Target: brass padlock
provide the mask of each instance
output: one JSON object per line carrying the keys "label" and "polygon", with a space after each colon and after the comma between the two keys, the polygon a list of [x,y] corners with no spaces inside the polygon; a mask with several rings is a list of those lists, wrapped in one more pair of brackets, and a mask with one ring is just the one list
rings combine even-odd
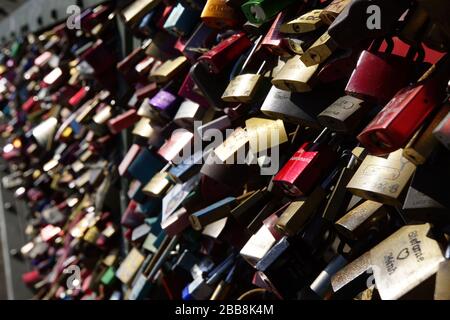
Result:
{"label": "brass padlock", "polygon": [[402,156],[404,150],[400,149],[390,154],[385,160],[385,158],[368,155],[364,160],[347,186],[347,187],[353,194],[368,200],[371,200],[386,204],[395,205],[400,205],[402,202],[401,196],[411,178],[415,172],[416,166],[407,159]]}
{"label": "brass padlock", "polygon": [[281,90],[297,92],[307,92],[312,91],[314,79],[314,75],[317,73],[319,65],[318,64],[312,65],[308,67],[301,61],[301,55],[296,55],[289,59],[276,76],[272,80],[272,84],[276,87]]}
{"label": "brass padlock", "polygon": [[239,21],[239,17],[237,13],[233,7],[228,5],[226,0],[207,0],[204,6],[201,14],[201,18],[204,23],[209,27],[215,29],[222,29],[227,27],[232,28],[236,26]]}
{"label": "brass padlock", "polygon": [[331,25],[334,21],[336,17],[340,14],[351,1],[352,0],[333,0],[328,6],[324,8],[320,14],[320,19],[327,25]]}
{"label": "brass padlock", "polygon": [[318,29],[324,25],[324,24],[320,17],[323,10],[317,9],[306,13],[297,18],[290,21],[281,25],[280,32],[285,33],[291,33],[300,34],[309,32],[314,31]]}
{"label": "brass padlock", "polygon": [[132,25],[136,24],[139,21],[151,10],[159,4],[161,0],[136,0],[126,7],[121,12],[121,17],[127,24]]}
{"label": "brass padlock", "polygon": [[311,66],[322,63],[332,55],[332,54],[338,47],[336,43],[330,36],[326,31],[317,41],[312,44],[302,56],[301,59],[306,66]]}
{"label": "brass padlock", "polygon": [[386,208],[380,203],[371,200],[367,200],[358,206],[347,213],[335,223],[335,227],[338,232],[346,237],[346,238],[354,240],[359,239],[362,237],[367,236],[367,230],[379,221],[383,219],[387,214]]}
{"label": "brass padlock", "polygon": [[162,171],[155,174],[152,178],[145,186],[142,190],[143,193],[151,197],[161,197],[168,189],[170,185],[167,172]]}
{"label": "brass padlock", "polygon": [[349,133],[355,129],[362,119],[363,115],[367,110],[367,104],[363,100],[350,96],[344,96],[337,100],[321,113],[317,117],[320,124],[336,132],[340,132]]}
{"label": "brass padlock", "polygon": [[408,294],[413,294],[414,288],[418,287],[437,272],[441,262],[446,261],[438,242],[428,236],[432,226],[428,223],[419,225],[408,225],[403,227],[378,245],[355,260],[336,273],[332,278],[332,287],[335,292],[339,291],[365,272],[371,269],[374,277],[376,286],[381,299],[386,300],[391,300],[398,299]]}
{"label": "brass padlock", "polygon": [[184,56],[179,56],[178,58],[172,59],[167,60],[155,70],[150,73],[149,80],[154,81],[158,83],[163,83],[168,81],[172,79],[180,72],[186,67],[187,69],[188,63],[188,59]]}

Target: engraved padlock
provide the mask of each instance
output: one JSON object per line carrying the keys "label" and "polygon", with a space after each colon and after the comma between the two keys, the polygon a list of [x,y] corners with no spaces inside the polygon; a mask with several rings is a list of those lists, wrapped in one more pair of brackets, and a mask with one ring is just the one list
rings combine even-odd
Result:
{"label": "engraved padlock", "polygon": [[215,29],[234,28],[239,22],[239,18],[238,14],[233,7],[227,4],[226,0],[207,0],[204,6],[201,14],[201,18],[204,23],[209,27]]}
{"label": "engraved padlock", "polygon": [[398,205],[402,203],[405,190],[415,171],[416,166],[402,156],[404,150],[400,149],[390,154],[385,160],[385,158],[368,155],[361,164],[353,177],[348,184],[347,187],[353,194],[368,200],[372,200],[381,203],[393,205]]}
{"label": "engraved padlock", "polygon": [[322,10],[316,9],[311,11],[301,15],[301,16],[285,23],[280,27],[280,32],[284,33],[288,33],[301,34],[306,33],[317,30],[323,26],[324,24],[320,17]]}

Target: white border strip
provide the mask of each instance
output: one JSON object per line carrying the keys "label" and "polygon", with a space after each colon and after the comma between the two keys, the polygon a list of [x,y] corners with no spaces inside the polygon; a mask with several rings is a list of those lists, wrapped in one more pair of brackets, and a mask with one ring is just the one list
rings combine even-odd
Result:
{"label": "white border strip", "polygon": [[3,198],[2,192],[3,190],[0,182],[0,234],[2,245],[1,243],[3,258],[6,284],[7,296],[8,300],[14,300],[14,294],[12,278],[12,273],[10,255],[8,251],[9,246],[8,241],[6,226]]}

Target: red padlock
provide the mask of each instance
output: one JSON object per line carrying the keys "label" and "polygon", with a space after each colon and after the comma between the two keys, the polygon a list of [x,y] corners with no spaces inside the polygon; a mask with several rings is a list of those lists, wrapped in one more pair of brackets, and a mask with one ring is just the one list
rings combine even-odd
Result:
{"label": "red padlock", "polygon": [[416,67],[423,61],[423,50],[418,50],[419,56],[417,61],[413,61],[416,51],[410,48],[406,57],[393,54],[394,44],[393,39],[386,39],[388,45],[385,52],[378,52],[383,42],[382,40],[375,40],[369,49],[362,52],[360,56],[357,64],[348,82],[345,92],[350,95],[368,102],[378,103],[383,105],[389,101],[398,91],[414,79]]}
{"label": "red padlock", "polygon": [[207,65],[210,71],[214,73],[218,73],[222,70],[241,55],[248,49],[252,46],[252,43],[248,37],[242,32],[234,34],[221,42],[206,53],[197,60]]}
{"label": "red padlock", "polygon": [[450,59],[446,56],[435,65],[422,77],[418,83],[407,87],[399,91],[394,97],[381,111],[364,130],[357,138],[367,149],[372,155],[381,155],[390,153],[404,146],[411,138],[435,107],[439,105],[445,97],[445,89],[447,84],[450,67],[449,63]]}
{"label": "red padlock", "polygon": [[313,143],[305,143],[299,149],[276,175],[273,180],[274,184],[279,186],[286,194],[295,197],[308,195],[312,190],[328,172],[337,159],[338,155],[337,153],[327,140],[330,138],[329,130],[325,129]]}

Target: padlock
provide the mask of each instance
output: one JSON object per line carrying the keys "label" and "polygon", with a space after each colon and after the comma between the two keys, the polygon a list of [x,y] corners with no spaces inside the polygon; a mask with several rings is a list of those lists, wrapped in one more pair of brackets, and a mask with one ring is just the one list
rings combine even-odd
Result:
{"label": "padlock", "polygon": [[282,238],[282,234],[278,233],[275,228],[275,224],[278,218],[274,213],[264,220],[264,222],[260,228],[247,242],[240,251],[240,255],[252,266],[255,267],[257,264],[277,242]]}
{"label": "padlock", "polygon": [[327,25],[331,25],[339,14],[353,1],[350,0],[334,0],[324,8],[320,14],[320,19]]}
{"label": "padlock", "polygon": [[273,183],[278,186],[288,195],[295,197],[308,195],[313,189],[328,172],[334,164],[337,157],[337,153],[333,145],[334,141],[328,129],[324,129],[314,142],[310,143],[306,142],[299,149],[280,170],[273,179]]}
{"label": "padlock", "polygon": [[438,142],[433,135],[433,131],[446,116],[450,111],[450,105],[444,105],[436,111],[438,112],[434,112],[429,119],[414,135],[410,140],[404,150],[404,157],[416,165],[421,165],[425,163],[433,151],[437,146]]}
{"label": "padlock", "polygon": [[288,33],[301,34],[306,33],[317,30],[323,26],[324,24],[320,17],[322,10],[316,9],[311,11],[301,15],[301,16],[285,23],[280,27],[280,32],[284,33]]}
{"label": "padlock", "polygon": [[368,111],[368,105],[362,100],[349,96],[344,96],[337,100],[317,116],[319,122],[322,126],[327,127],[332,131],[339,132],[349,133],[356,129],[362,119],[364,114]]}
{"label": "padlock", "polygon": [[139,120],[139,116],[137,115],[137,111],[133,109],[131,109],[115,117],[108,120],[108,126],[110,130],[113,134],[116,134],[123,130],[124,130],[132,126]]}
{"label": "padlock", "polygon": [[214,114],[214,108],[206,108],[201,106],[197,103],[196,103],[187,99],[181,103],[179,108],[173,119],[174,123],[186,129],[191,130],[193,129],[194,123],[195,121],[199,121],[203,123],[207,123],[213,118]]}
{"label": "padlock", "polygon": [[316,76],[318,82],[323,83],[330,83],[338,81],[348,81],[351,75],[357,64],[361,51],[359,48],[354,48],[352,49],[340,50],[338,49],[332,57],[321,67]]}
{"label": "padlock", "polygon": [[[385,104],[402,88],[412,81],[415,75],[415,69],[418,63],[420,63],[422,50],[419,49],[419,61],[416,62],[410,58],[416,51],[411,47],[407,57],[391,54],[394,44],[393,39],[387,39],[388,46],[385,53],[378,52],[383,40],[378,39],[374,41],[369,49],[362,52],[357,65],[350,78],[345,90],[346,94],[359,98],[366,101],[381,104]],[[372,85],[377,82],[377,86]]]}
{"label": "padlock", "polygon": [[209,27],[215,29],[234,28],[239,22],[239,16],[233,7],[228,5],[225,0],[207,0],[203,8],[201,15],[201,20]]}
{"label": "padlock", "polygon": [[187,70],[188,64],[187,58],[183,56],[180,56],[174,59],[167,60],[156,69],[151,72],[149,78],[150,81],[154,81],[158,83],[163,83],[169,81],[184,71]]}
{"label": "padlock", "polygon": [[184,37],[190,35],[196,25],[199,18],[199,11],[193,9],[180,3],[178,3],[173,9],[164,24],[163,28],[168,32],[177,37]]}
{"label": "padlock", "polygon": [[351,210],[338,220],[335,224],[336,230],[346,238],[351,240],[362,239],[368,236],[369,230],[377,226],[381,221],[386,220],[386,216],[388,215],[388,210],[384,205],[375,201],[367,200]]}
{"label": "padlock", "polygon": [[334,40],[330,36],[327,31],[318,38],[305,52],[301,57],[302,62],[308,67],[325,62],[333,53],[338,47]]}
{"label": "padlock", "polygon": [[245,16],[250,23],[259,24],[265,23],[275,17],[278,13],[291,4],[295,2],[291,0],[278,0],[280,1],[272,0],[250,0],[241,5],[241,8]]}
{"label": "padlock", "polygon": [[286,18],[289,14],[283,10],[277,15],[272,24],[269,30],[268,30],[261,43],[261,47],[267,49],[271,53],[278,56],[288,56],[289,53],[286,47],[285,41],[282,36],[280,32],[280,27],[284,22]]}
{"label": "padlock", "polygon": [[199,25],[188,39],[186,40],[184,48],[182,51],[183,55],[187,57],[193,64],[197,59],[210,45],[214,40],[217,31],[208,27],[206,23],[200,23]]}
{"label": "padlock", "polygon": [[148,104],[152,109],[157,111],[160,116],[164,118],[171,119],[175,114],[179,105],[179,100],[180,100],[176,94],[172,92],[173,88],[172,89],[173,83],[169,83],[169,84],[160,90],[159,90],[157,94],[147,101],[144,101],[144,104]]}
{"label": "padlock", "polygon": [[158,149],[157,154],[168,161],[168,162],[179,163],[185,158],[187,157],[191,149],[190,146],[194,136],[191,132],[185,129],[176,129],[172,134],[168,140]]}
{"label": "padlock", "polygon": [[295,57],[290,58],[278,73],[272,80],[272,84],[279,89],[288,91],[297,92],[307,92],[312,91],[313,86],[314,82],[314,77],[317,72],[319,65],[317,64],[307,67],[305,65],[301,60],[301,57],[298,55],[293,56]]}
{"label": "padlock", "polygon": [[370,250],[346,266],[335,274],[332,278],[332,286],[334,291],[337,292],[350,284],[352,280],[367,272],[371,267],[378,292],[382,300],[394,300],[403,297],[407,294],[414,294],[414,291],[420,290],[420,285],[437,272],[440,264],[445,258],[438,242],[428,236],[432,226],[428,224],[412,225],[405,226]]}
{"label": "padlock", "polygon": [[346,48],[353,48],[370,39],[385,37],[394,33],[400,18],[403,14],[410,6],[410,0],[389,1],[379,0],[354,0],[348,4],[336,18],[329,28],[327,33],[332,37],[339,47]]}
{"label": "padlock", "polygon": [[262,76],[260,74],[265,64],[265,60],[262,64],[256,74],[246,73],[247,74],[242,74],[243,71],[249,63],[257,49],[262,38],[261,35],[255,42],[252,49],[243,63],[240,70],[239,74],[232,79],[225,90],[222,96],[222,100],[229,102],[238,102],[247,103],[251,101],[256,93],[259,85],[262,80]]}
{"label": "padlock", "polygon": [[154,8],[160,3],[160,0],[153,0],[149,1],[145,0],[139,0],[131,2],[131,4],[123,9],[120,14],[125,23],[129,24],[131,26],[135,25],[139,21],[143,18],[145,14],[146,14]]}
{"label": "padlock", "polygon": [[250,150],[256,155],[260,154],[268,149],[276,148],[285,143],[288,142],[288,138],[284,124],[282,120],[272,120],[260,118],[251,118],[245,121],[247,134],[249,142]]}
{"label": "padlock", "polygon": [[143,187],[142,192],[146,195],[150,196],[151,197],[160,197],[166,192],[170,185],[167,172],[162,171],[154,175],[151,180]]}
{"label": "padlock", "polygon": [[364,160],[347,186],[350,192],[367,200],[371,200],[385,204],[398,205],[402,203],[404,192],[417,167],[402,156],[404,150],[400,149],[388,155],[387,159],[379,157],[368,155]]}
{"label": "padlock", "polygon": [[209,71],[216,74],[221,72],[224,68],[228,66],[244,52],[252,46],[252,42],[250,40],[242,31],[238,33],[234,34],[222,41],[220,43],[204,54],[197,60],[202,63],[203,63],[208,67]]}
{"label": "padlock", "polygon": [[286,122],[311,127],[319,127],[316,117],[321,112],[340,96],[341,89],[339,87],[334,85],[319,86],[313,91],[305,93],[293,93],[289,91],[280,90],[273,85],[261,107],[261,112],[273,119],[280,119]]}
{"label": "padlock", "polygon": [[408,141],[434,109],[438,106],[445,96],[445,89],[447,85],[446,74],[447,76],[450,61],[446,56],[435,65],[421,78],[417,84],[405,88],[399,91],[392,99],[377,115],[372,121],[358,136],[358,140],[373,154],[380,155],[395,151],[399,148],[403,148]]}

